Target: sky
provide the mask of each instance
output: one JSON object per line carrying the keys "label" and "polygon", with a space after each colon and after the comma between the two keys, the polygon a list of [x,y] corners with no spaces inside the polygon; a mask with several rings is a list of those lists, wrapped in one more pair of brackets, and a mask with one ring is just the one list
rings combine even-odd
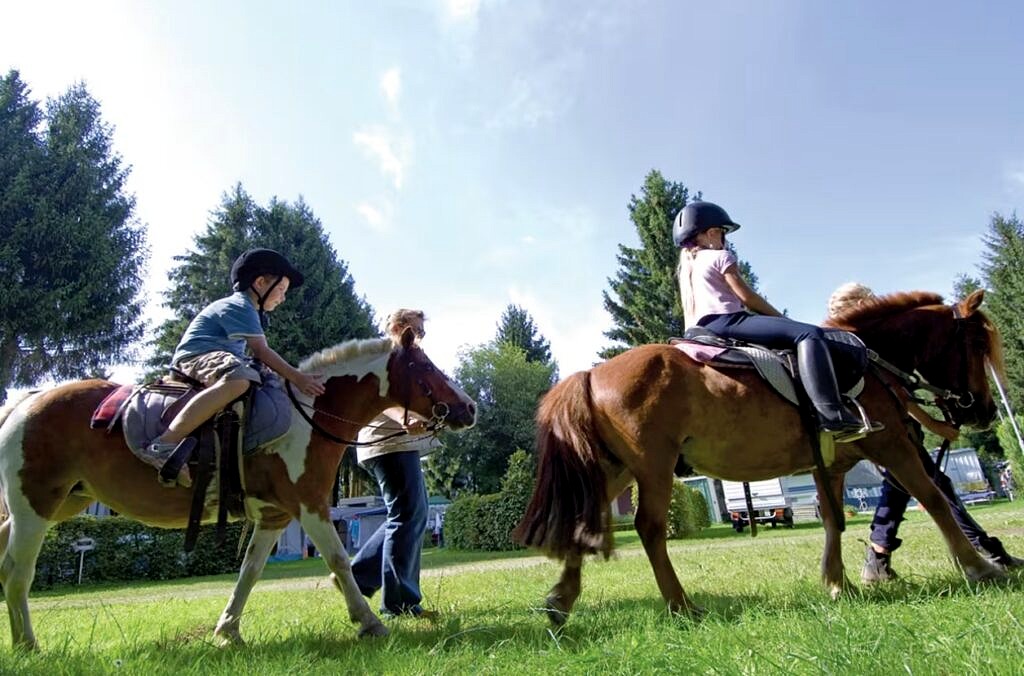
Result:
{"label": "sky", "polygon": [[[617,246],[639,243],[626,206],[652,168],[723,206],[743,227],[730,239],[758,276],[762,293],[797,320],[820,322],[831,289],[855,279],[880,292],[921,289],[950,294],[957,274],[977,274],[983,235],[992,213],[1011,214],[1024,202],[1024,51],[1020,47],[1024,4],[928,1],[839,3],[808,0],[765,2],[442,0],[356,2],[172,1],[4,2],[0,2],[0,70],[18,69],[37,101],[56,96],[83,80],[114,130],[114,147],[131,169],[128,185],[151,249],[146,315],[153,326],[168,315],[161,302],[173,256],[188,251],[227,191],[239,182],[257,202],[306,200],[378,318],[400,307],[421,308],[429,317],[424,347],[438,365],[452,372],[460,349],[493,339],[503,310],[511,303],[525,307],[550,345],[563,376],[592,366],[612,324],[601,299],[617,269]],[[138,370],[125,364],[114,375],[130,380]]]}

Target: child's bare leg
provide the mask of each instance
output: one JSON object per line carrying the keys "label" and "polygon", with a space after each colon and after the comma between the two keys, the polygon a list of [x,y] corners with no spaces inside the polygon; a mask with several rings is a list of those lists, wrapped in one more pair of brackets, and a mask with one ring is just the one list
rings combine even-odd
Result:
{"label": "child's bare leg", "polygon": [[250,381],[242,379],[234,380],[221,380],[202,391],[186,404],[176,416],[167,429],[156,441],[160,443],[175,444],[179,442],[219,411],[226,407],[230,403],[244,394],[249,387]]}

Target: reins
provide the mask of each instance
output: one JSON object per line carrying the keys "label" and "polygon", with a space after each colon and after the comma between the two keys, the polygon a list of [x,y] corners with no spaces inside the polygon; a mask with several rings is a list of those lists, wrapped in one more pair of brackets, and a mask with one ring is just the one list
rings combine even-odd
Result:
{"label": "reins", "polygon": [[[356,440],[348,440],[338,436],[325,429],[307,413],[307,409],[338,421],[362,427],[359,423],[316,408],[298,400],[290,381],[286,381],[285,387],[294,408],[316,433],[337,444],[349,446],[372,446],[381,445],[388,441],[401,436],[408,435],[406,430],[402,429],[372,441],[364,442]],[[439,414],[435,412],[433,418],[429,421],[427,428],[430,433],[435,434],[443,425],[448,412],[446,405],[435,403],[432,408],[443,407],[443,413]],[[408,421],[409,405],[405,405],[405,420]]]}

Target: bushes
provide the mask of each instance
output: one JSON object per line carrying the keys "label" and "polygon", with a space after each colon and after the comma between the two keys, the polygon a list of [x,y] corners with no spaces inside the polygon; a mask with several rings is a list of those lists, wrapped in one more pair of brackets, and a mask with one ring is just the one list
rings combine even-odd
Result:
{"label": "bushes", "polygon": [[502,481],[500,493],[481,495],[468,495],[457,498],[446,510],[444,527],[446,544],[457,549],[495,551],[513,550],[522,548],[511,540],[510,533],[525,513],[533,485],[532,460],[525,451],[518,450],[509,458],[509,467]]}
{"label": "bushes", "polygon": [[184,531],[152,528],[123,517],[107,517],[77,516],[52,528],[44,542],[38,561],[34,589],[77,583],[80,554],[71,550],[72,542],[83,537],[93,538],[96,548],[84,554],[83,581],[158,580],[233,572],[238,569],[237,544],[241,534],[242,523],[228,524],[224,548],[216,547],[214,526],[205,526],[201,528],[194,551],[189,556],[183,551]]}
{"label": "bushes", "polygon": [[[667,518],[667,539],[680,539],[694,536],[710,525],[707,503],[702,493],[696,489],[691,488],[680,481],[674,480]],[[638,491],[634,489],[632,495],[632,503],[635,512],[638,505]]]}

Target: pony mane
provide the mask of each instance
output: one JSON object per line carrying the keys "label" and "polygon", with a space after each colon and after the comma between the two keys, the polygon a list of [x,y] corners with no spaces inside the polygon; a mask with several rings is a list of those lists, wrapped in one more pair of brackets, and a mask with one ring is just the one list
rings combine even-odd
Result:
{"label": "pony mane", "polygon": [[390,352],[394,347],[394,342],[389,338],[375,338],[371,339],[353,339],[322,350],[303,360],[299,365],[299,370],[306,373],[322,371],[332,367],[336,367],[354,360],[380,356]]}
{"label": "pony mane", "polygon": [[[943,296],[930,292],[915,291],[894,293],[863,300],[823,322],[825,326],[854,331],[874,322],[884,320],[895,315],[917,308],[944,304]],[[969,338],[977,349],[981,350],[986,356],[1002,382],[1006,381],[1006,370],[1000,332],[988,316],[979,310],[973,314],[980,323]]]}
{"label": "pony mane", "polygon": [[919,307],[943,304],[943,297],[937,293],[918,291],[912,292],[900,292],[863,300],[857,304],[828,319],[825,324],[832,327],[853,330],[863,327],[867,323],[887,318]]}

